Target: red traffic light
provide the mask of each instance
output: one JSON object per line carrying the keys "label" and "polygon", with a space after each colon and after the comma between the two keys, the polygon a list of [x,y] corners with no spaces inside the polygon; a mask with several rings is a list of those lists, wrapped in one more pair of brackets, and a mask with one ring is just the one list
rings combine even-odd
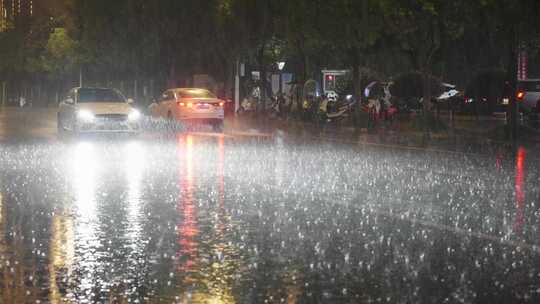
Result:
{"label": "red traffic light", "polygon": [[334,76],[332,75],[327,75],[326,77],[328,81],[333,81],[334,80]]}

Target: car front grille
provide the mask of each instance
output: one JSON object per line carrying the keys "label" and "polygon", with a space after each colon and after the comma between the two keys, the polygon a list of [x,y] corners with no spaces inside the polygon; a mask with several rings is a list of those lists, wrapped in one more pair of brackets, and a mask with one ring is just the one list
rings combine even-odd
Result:
{"label": "car front grille", "polygon": [[126,121],[128,117],[126,114],[97,114],[99,115],[95,115],[96,119],[103,121]]}

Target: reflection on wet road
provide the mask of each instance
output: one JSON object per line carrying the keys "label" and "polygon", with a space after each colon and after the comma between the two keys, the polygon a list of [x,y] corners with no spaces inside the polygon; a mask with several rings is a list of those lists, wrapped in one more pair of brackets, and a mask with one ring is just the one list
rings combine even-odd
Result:
{"label": "reflection on wet road", "polygon": [[301,143],[279,139],[254,140],[180,133],[172,138],[149,140],[83,140],[50,144],[20,143],[0,146],[0,303],[91,303],[95,302],[242,303],[538,303],[540,299],[540,216],[539,168],[535,158],[524,148],[482,156],[321,143]]}

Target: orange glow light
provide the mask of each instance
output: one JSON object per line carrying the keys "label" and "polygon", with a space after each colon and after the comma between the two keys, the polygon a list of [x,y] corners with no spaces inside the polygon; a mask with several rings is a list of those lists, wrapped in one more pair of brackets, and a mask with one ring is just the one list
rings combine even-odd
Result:
{"label": "orange glow light", "polygon": [[193,106],[193,103],[187,103],[187,107],[190,108],[194,107]]}
{"label": "orange glow light", "polygon": [[525,168],[524,164],[525,162],[526,152],[523,147],[519,147],[517,152],[516,161],[515,187],[515,193],[516,207],[517,209],[514,224],[513,230],[517,233],[521,233],[524,224],[525,216],[524,212],[525,194]]}
{"label": "orange glow light", "polygon": [[524,97],[524,93],[523,91],[519,91],[517,94],[517,98],[518,100],[522,100]]}

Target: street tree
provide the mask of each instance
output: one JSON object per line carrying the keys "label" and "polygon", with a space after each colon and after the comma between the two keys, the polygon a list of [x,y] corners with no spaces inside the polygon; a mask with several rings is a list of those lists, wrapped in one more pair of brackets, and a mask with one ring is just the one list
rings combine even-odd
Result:
{"label": "street tree", "polygon": [[[435,53],[439,50],[441,44],[443,11],[441,1],[437,0],[407,1],[386,0],[381,2],[385,13],[384,17],[386,22],[388,31],[393,37],[402,51],[408,56],[413,67],[418,70],[423,74],[424,81],[423,100],[427,101],[431,100],[431,94],[429,78]],[[424,113],[428,113],[430,109],[430,102],[423,102]]]}
{"label": "street tree", "polygon": [[51,78],[57,79],[61,79],[71,74],[75,69],[78,61],[76,49],[77,49],[76,43],[68,34],[66,28],[55,28],[53,32],[51,33],[46,46],[46,50],[42,58],[43,70],[48,73]]}

